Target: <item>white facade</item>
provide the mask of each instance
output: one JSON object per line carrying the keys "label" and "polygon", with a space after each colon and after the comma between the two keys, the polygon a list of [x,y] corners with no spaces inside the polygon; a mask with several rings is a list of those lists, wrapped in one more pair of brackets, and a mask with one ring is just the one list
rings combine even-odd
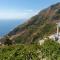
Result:
{"label": "white facade", "polygon": [[60,41],[60,32],[59,31],[60,23],[56,23],[57,25],[57,29],[56,33],[49,36],[50,39],[57,40],[59,43]]}
{"label": "white facade", "polygon": [[49,36],[47,36],[51,39],[56,40],[57,37],[57,40],[60,44],[60,31],[57,36],[57,33],[53,34]]}

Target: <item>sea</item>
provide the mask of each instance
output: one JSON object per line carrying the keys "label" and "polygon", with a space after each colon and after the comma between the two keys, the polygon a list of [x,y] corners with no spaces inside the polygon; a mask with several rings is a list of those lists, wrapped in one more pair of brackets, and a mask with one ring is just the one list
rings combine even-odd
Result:
{"label": "sea", "polygon": [[20,19],[17,19],[13,20],[0,20],[0,37],[4,36],[5,35],[11,31],[16,27],[19,25],[23,24],[25,21],[26,20]]}

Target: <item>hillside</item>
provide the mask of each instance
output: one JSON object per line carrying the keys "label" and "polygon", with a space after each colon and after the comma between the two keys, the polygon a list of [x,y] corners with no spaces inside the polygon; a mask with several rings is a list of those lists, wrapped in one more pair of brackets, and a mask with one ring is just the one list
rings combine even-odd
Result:
{"label": "hillside", "polygon": [[31,44],[36,43],[41,39],[47,36],[56,32],[56,23],[59,22],[60,22],[60,3],[58,3],[53,5],[52,5],[49,7],[41,11],[36,15],[31,18],[26,22],[24,24],[20,25],[17,27],[12,31],[8,33],[8,35],[10,38],[11,39],[15,41],[16,43],[27,44]]}

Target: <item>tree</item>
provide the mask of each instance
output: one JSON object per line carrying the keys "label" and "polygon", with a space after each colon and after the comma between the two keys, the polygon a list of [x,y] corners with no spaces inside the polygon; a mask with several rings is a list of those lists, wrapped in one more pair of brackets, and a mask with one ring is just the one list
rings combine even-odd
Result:
{"label": "tree", "polygon": [[4,43],[4,44],[10,46],[8,45],[12,45],[12,39],[11,41],[7,35],[5,42]]}

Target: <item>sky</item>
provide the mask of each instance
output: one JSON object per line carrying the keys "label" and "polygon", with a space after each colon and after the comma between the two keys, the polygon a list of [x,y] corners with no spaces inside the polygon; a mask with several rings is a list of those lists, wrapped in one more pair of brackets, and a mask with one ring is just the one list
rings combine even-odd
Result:
{"label": "sky", "polygon": [[8,20],[21,19],[27,19],[36,14],[43,9],[49,7],[49,6],[58,2],[60,2],[60,0],[0,0],[0,20]]}

